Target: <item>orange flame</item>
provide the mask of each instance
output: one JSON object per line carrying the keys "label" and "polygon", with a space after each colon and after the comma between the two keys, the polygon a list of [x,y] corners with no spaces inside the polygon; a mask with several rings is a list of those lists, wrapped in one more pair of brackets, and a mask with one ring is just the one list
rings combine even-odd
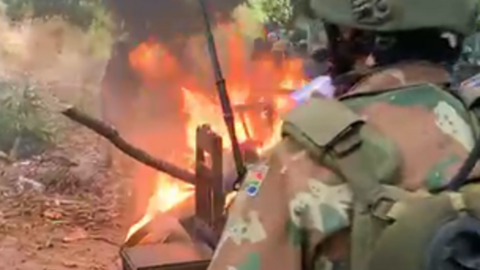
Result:
{"label": "orange flame", "polygon": [[[239,142],[244,142],[251,139],[261,142],[258,152],[263,152],[281,139],[279,130],[281,123],[278,114],[284,111],[292,105],[286,95],[279,95],[280,88],[291,89],[305,82],[300,59],[285,60],[282,66],[276,66],[273,60],[264,56],[260,62],[252,62],[249,57],[248,42],[236,31],[232,25],[219,26],[220,30],[229,33],[224,44],[217,44],[226,51],[227,64],[223,66],[230,98],[233,105],[242,105],[255,104],[260,102],[271,109],[273,116],[267,117],[264,109],[252,109],[241,113],[236,110],[235,115],[236,120],[235,125]],[[209,124],[214,131],[224,139],[224,147],[228,150],[230,143],[227,129],[225,125],[222,112],[216,97],[205,94],[211,92],[192,82],[205,81],[205,78],[199,78],[193,74],[182,74],[177,59],[171,56],[163,45],[150,41],[141,44],[130,53],[130,62],[132,67],[141,74],[146,83],[171,76],[181,74],[176,78],[182,78],[179,85],[183,85],[179,91],[183,98],[184,113],[189,117],[185,125],[187,153],[182,153],[188,157],[183,165],[193,168],[194,160],[196,129],[199,125]],[[142,219],[131,227],[127,235],[127,239],[136,231],[147,223],[159,212],[168,212],[176,205],[184,201],[194,193],[194,187],[181,182],[163,174],[158,174],[156,181],[157,185],[155,194],[150,198],[148,207]]]}

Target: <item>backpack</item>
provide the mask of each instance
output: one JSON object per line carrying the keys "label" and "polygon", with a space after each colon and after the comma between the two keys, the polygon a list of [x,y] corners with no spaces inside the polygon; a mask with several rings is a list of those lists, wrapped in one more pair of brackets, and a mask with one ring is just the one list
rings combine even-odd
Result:
{"label": "backpack", "polygon": [[[433,190],[422,192],[410,192],[396,186],[400,156],[396,144],[378,132],[348,106],[345,100],[313,98],[310,101],[297,107],[284,118],[283,135],[293,139],[305,147],[317,162],[335,172],[349,184],[354,195],[352,214],[350,270],[459,270],[480,269],[480,185],[468,177],[480,155],[480,140],[477,141],[474,148],[458,173],[449,186],[441,190]],[[471,118],[471,123],[478,139],[479,131],[478,104],[480,100],[480,87],[470,87],[472,82],[462,84],[462,90],[451,94],[461,100]],[[426,84],[421,86],[436,91],[447,91],[439,85]]]}

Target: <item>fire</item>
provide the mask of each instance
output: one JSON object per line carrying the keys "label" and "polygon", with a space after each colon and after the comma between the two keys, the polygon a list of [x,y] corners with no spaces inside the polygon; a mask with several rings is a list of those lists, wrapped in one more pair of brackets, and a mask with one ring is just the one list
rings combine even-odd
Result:
{"label": "fire", "polygon": [[[149,81],[154,78],[159,79],[165,78],[179,72],[178,71],[178,64],[176,59],[172,57],[162,45],[152,40],[150,40],[137,46],[135,50],[130,53],[129,58],[130,65],[142,75],[144,81]],[[162,59],[162,62],[158,61],[158,59]],[[157,71],[162,70],[162,73]]]}
{"label": "fire", "polygon": [[149,200],[148,207],[145,214],[140,221],[134,224],[128,231],[126,239],[129,239],[133,233],[137,231],[153,219],[156,213],[161,212],[165,212],[171,209],[177,204],[182,202],[194,193],[193,186],[177,181],[173,181],[167,176],[162,174],[158,174],[156,181],[157,185],[155,190],[156,192]]}
{"label": "fire", "polygon": [[[281,139],[279,130],[281,125],[279,114],[290,108],[292,104],[287,95],[280,93],[283,87],[288,94],[288,89],[292,89],[305,82],[302,73],[301,59],[285,60],[282,66],[275,65],[273,59],[265,58],[259,62],[252,62],[249,56],[248,43],[242,35],[237,33],[232,25],[219,26],[218,31],[229,33],[224,42],[217,44],[218,48],[224,50],[227,60],[223,65],[223,69],[231,102],[234,107],[251,105],[257,109],[234,110],[236,132],[240,143],[249,140],[253,140],[260,143],[257,150],[261,153],[272,146]],[[194,163],[195,139],[196,128],[200,125],[209,124],[213,130],[223,138],[223,146],[228,151],[231,145],[226,126],[224,122],[222,110],[215,92],[198,83],[191,82],[210,82],[211,78],[200,78],[194,74],[182,74],[177,60],[160,44],[150,41],[138,45],[130,54],[130,62],[132,67],[141,74],[146,84],[165,76],[179,75],[181,88],[177,90],[183,99],[183,111],[188,117],[185,126],[187,152],[183,153],[185,157],[183,166],[193,168]],[[194,187],[159,173],[156,180],[157,185],[155,194],[150,198],[145,214],[141,220],[130,228],[127,239],[136,231],[147,223],[159,212],[167,212],[180,203],[184,201],[194,193]],[[210,62],[207,57],[202,62]]]}
{"label": "fire", "polygon": [[285,73],[284,71],[285,76],[282,79],[279,86],[283,89],[286,90],[296,90],[300,88],[307,83],[307,81],[302,74],[298,72],[303,69],[303,63],[300,59],[296,59],[286,63],[285,68]]}
{"label": "fire", "polygon": [[[193,151],[195,148],[195,138],[196,128],[200,125],[208,123],[215,132],[222,136],[224,145],[228,147],[231,143],[223,117],[221,109],[215,102],[206,98],[200,93],[196,93],[192,90],[182,88],[182,92],[187,111],[189,115],[189,120],[186,127],[188,140],[187,143],[188,147]],[[237,131],[238,140],[241,142],[246,141],[248,137],[245,130],[242,127],[242,123],[238,121],[235,122],[235,127]],[[237,95],[237,99],[231,98],[235,101],[241,100],[241,96]]]}

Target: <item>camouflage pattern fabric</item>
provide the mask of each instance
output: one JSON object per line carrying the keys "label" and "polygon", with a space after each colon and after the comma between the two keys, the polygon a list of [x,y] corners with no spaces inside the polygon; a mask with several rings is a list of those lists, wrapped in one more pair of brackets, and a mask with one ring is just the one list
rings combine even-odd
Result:
{"label": "camouflage pattern fabric", "polygon": [[[250,168],[244,184],[233,205],[221,240],[208,270],[270,270],[277,269],[300,270],[307,264],[309,268],[319,270],[348,269],[347,260],[349,253],[349,228],[351,220],[352,192],[339,176],[312,160],[303,147],[286,137],[274,149],[266,161]],[[455,174],[474,144],[474,134],[469,116],[462,103],[447,92],[430,91],[420,85],[427,83],[440,83],[448,81],[450,75],[443,68],[422,63],[411,63],[393,67],[373,73],[358,84],[345,97],[344,103],[365,118],[370,125],[395,142],[402,156],[397,177],[401,180],[398,184],[408,190],[420,190],[440,187]],[[478,168],[472,173],[480,177]]]}

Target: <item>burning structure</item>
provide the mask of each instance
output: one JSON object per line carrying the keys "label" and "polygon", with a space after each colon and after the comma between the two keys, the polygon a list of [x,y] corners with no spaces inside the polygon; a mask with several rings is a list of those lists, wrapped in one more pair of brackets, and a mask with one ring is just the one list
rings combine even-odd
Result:
{"label": "burning structure", "polygon": [[[233,184],[243,172],[239,166],[243,162],[254,162],[271,146],[279,140],[280,113],[290,105],[287,96],[279,89],[294,89],[294,83],[303,82],[302,59],[287,59],[280,67],[273,58],[264,57],[252,63],[249,52],[251,45],[238,30],[241,25],[230,23],[219,23],[214,32],[223,34],[220,43],[225,79],[220,72],[211,31],[207,22],[208,48],[214,58],[214,67],[221,103],[210,81],[212,75],[206,51],[201,51],[203,36],[189,38],[196,41],[193,56],[198,57],[186,67],[175,43],[165,41],[157,36],[144,35],[133,42],[117,43],[116,51],[107,68],[104,84],[105,119],[117,127],[127,140],[156,156],[160,156],[179,167],[188,168],[184,171],[169,165],[171,170],[164,173],[139,164],[133,170],[132,225],[126,237],[122,255],[124,269],[205,269],[216,245],[223,227],[225,209],[234,193]],[[229,88],[228,96],[225,90],[225,81]],[[240,150],[236,145],[244,145]],[[205,21],[209,22],[205,12]],[[150,160],[149,165],[156,163]]]}
{"label": "burning structure", "polygon": [[[169,243],[168,236],[156,235],[161,228],[152,228],[153,224],[162,227],[160,220],[169,215],[179,219],[177,230],[186,231],[192,242],[198,241],[207,246],[206,254],[199,255],[197,247],[188,261],[196,259],[187,265],[182,262],[185,258],[178,258],[174,261],[182,269],[205,269],[223,227],[225,207],[233,195],[232,188],[238,174],[234,171],[234,161],[232,157],[232,144],[228,129],[224,121],[221,106],[214,95],[210,96],[208,91],[193,83],[197,78],[188,78],[190,74],[184,74],[185,81],[190,86],[180,86],[177,91],[181,94],[184,111],[187,119],[183,124],[183,143],[175,146],[182,149],[180,159],[177,152],[167,156],[174,162],[195,172],[194,181],[186,182],[158,172],[151,179],[154,183],[147,194],[139,192],[135,199],[145,195],[149,200],[145,203],[137,203],[143,214],[131,228],[126,239],[126,245],[122,252],[125,269],[164,269],[165,265],[161,268],[146,268],[167,263],[164,256],[153,256],[157,261],[152,261],[152,252],[159,252],[171,244],[174,250],[176,243]],[[227,46],[231,62],[227,68],[226,78],[235,118],[234,127],[238,141],[242,147],[242,155],[246,162],[253,162],[271,146],[280,139],[280,123],[279,114],[289,106],[288,96],[278,90],[291,87],[295,80],[301,80],[301,67],[293,59],[282,67],[276,66],[266,57],[263,62],[250,63],[240,57],[245,45],[240,35],[230,35]],[[146,55],[152,50],[159,50],[163,47],[157,43],[143,43],[130,53],[132,65],[142,74],[149,74],[153,65]],[[220,25],[226,29],[231,29],[232,25]],[[136,180],[140,182],[145,175],[139,175]],[[163,51],[166,57],[170,57],[167,51]],[[170,64],[166,61],[158,64]],[[162,133],[156,137],[162,139]],[[167,145],[172,146],[167,140]]]}

